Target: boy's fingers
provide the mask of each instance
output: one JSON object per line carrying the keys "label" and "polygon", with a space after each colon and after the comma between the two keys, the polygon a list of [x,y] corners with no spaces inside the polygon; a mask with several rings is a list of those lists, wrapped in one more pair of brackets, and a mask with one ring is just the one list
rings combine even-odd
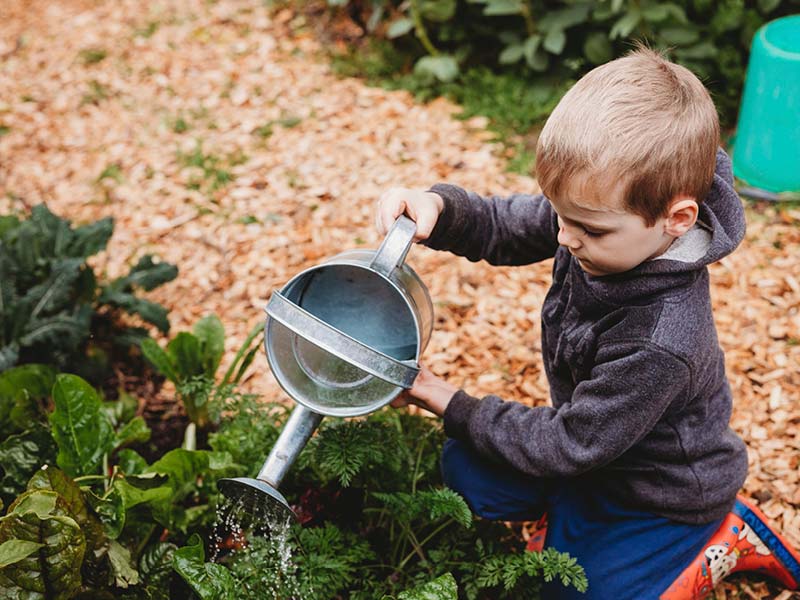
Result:
{"label": "boy's fingers", "polygon": [[415,219],[416,225],[416,233],[414,239],[416,241],[421,241],[427,239],[431,234],[437,220],[438,216],[427,212],[422,213],[417,215]]}
{"label": "boy's fingers", "polygon": [[410,398],[407,392],[401,392],[395,399],[390,402],[390,406],[394,408],[401,408],[407,406],[410,402]]}
{"label": "boy's fingers", "polygon": [[377,220],[377,226],[379,234],[386,234],[397,218],[404,213],[406,206],[405,201],[399,198],[390,191],[382,195],[379,201]]}
{"label": "boy's fingers", "polygon": [[438,219],[438,212],[435,206],[417,192],[403,188],[393,188],[383,193],[379,198],[376,214],[376,228],[380,235],[385,235],[400,216],[404,214],[416,223],[416,232],[413,240],[417,242],[427,239],[431,234]]}

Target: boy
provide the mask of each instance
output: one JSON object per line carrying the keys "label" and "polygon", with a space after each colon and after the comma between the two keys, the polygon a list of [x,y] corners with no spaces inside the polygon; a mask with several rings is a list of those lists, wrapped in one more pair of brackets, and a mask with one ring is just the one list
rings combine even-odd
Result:
{"label": "boy", "polygon": [[382,195],[377,208],[377,228],[383,232],[403,212],[417,222],[417,239],[430,247],[498,265],[523,265],[554,257],[552,286],[542,307],[542,351],[553,407],[529,407],[491,395],[477,399],[423,369],[409,393],[393,405],[412,402],[442,417],[448,439],[441,458],[444,482],[464,496],[476,515],[499,520],[534,520],[547,513],[546,545],[571,554],[585,568],[590,586],[585,596],[554,583],[544,585],[545,598],[701,598],[731,570],[758,569],[795,588],[800,577],[798,555],[764,523],[763,516],[736,496],[746,477],[747,455],[744,443],[729,427],[731,396],[712,315],[707,266],[733,251],[745,235],[743,208],[733,186],[729,159],[719,147],[719,127],[715,106],[701,82],[689,71],[644,47],[592,70],[567,93],[550,116],[537,143],[537,178],[545,195],[484,198],[451,185],[439,184],[424,192],[395,188]]}

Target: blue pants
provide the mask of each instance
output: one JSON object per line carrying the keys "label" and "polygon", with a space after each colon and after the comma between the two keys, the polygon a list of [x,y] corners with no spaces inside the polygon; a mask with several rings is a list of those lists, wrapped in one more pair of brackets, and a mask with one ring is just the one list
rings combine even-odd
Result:
{"label": "blue pants", "polygon": [[587,592],[582,594],[555,581],[543,585],[542,600],[625,600],[656,600],[694,559],[721,524],[721,520],[702,525],[691,525],[677,522],[647,512],[630,510],[610,501],[576,480],[561,480],[533,478],[511,468],[488,461],[466,444],[448,438],[444,446],[441,465],[445,484],[463,496],[474,513],[486,519],[508,521],[536,520],[546,512],[548,516],[546,546],[568,553],[585,569],[589,584]]}

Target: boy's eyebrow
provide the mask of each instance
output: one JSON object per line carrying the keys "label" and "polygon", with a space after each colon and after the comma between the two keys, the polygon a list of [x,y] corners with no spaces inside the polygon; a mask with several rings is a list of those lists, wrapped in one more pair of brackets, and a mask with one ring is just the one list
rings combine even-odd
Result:
{"label": "boy's eyebrow", "polygon": [[568,218],[561,216],[562,220],[567,222],[571,224],[577,225],[585,228],[587,227],[591,229],[600,231],[605,232],[610,232],[616,229],[607,225],[595,224],[596,223],[578,221]]}

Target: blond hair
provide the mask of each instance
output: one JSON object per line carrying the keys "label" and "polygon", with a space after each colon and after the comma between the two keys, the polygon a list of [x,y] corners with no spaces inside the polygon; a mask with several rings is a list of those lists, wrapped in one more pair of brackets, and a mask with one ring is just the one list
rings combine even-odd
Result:
{"label": "blond hair", "polygon": [[659,53],[640,45],[628,55],[595,68],[578,81],[561,100],[547,120],[537,144],[537,177],[544,194],[552,197],[568,191],[569,182],[578,175],[605,186],[622,185],[625,210],[641,216],[650,227],[666,213],[671,201],[678,195],[687,195],[702,203],[712,184],[719,137],[719,124],[716,109],[707,90],[695,75],[684,67],[671,62]]}

